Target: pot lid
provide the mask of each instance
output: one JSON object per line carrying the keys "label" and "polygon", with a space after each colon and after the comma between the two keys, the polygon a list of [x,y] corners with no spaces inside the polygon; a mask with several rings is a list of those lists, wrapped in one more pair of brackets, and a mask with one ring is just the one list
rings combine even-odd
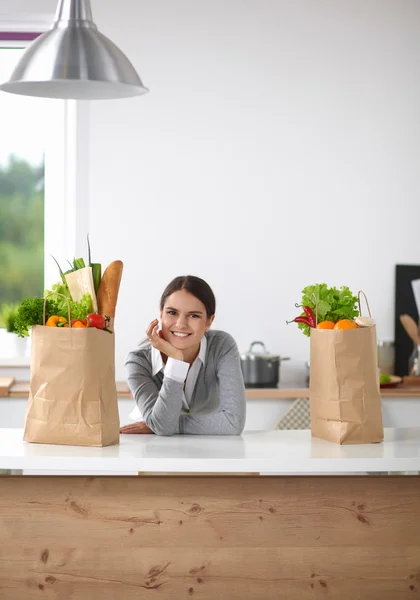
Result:
{"label": "pot lid", "polygon": [[[245,353],[241,354],[241,359],[246,360],[246,359],[255,360],[280,360],[280,356],[271,354],[267,351],[263,342],[255,341],[251,343],[249,350]],[[254,352],[253,350],[254,345],[261,345],[264,351]]]}

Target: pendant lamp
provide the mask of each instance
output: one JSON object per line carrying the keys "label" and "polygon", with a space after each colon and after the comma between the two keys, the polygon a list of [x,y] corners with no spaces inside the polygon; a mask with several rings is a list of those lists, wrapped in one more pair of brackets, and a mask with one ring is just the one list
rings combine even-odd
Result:
{"label": "pendant lamp", "polygon": [[49,30],[34,40],[26,49],[8,81],[0,86],[0,90],[20,95],[66,99],[88,100],[130,97],[144,94],[148,91],[130,61],[117,46],[100,32],[94,23],[89,0],[59,0],[54,23]]}

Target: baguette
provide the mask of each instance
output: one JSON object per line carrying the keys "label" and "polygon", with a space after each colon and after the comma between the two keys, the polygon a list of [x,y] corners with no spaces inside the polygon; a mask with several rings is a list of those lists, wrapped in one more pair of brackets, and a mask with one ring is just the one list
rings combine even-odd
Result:
{"label": "baguette", "polygon": [[97,294],[98,312],[103,315],[108,316],[112,318],[115,317],[115,313],[120,285],[123,269],[123,265],[122,261],[118,260],[109,264],[102,277]]}

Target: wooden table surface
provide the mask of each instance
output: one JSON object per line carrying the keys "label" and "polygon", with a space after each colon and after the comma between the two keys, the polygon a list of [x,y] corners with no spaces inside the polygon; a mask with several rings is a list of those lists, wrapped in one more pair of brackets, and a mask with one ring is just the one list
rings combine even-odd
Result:
{"label": "wooden table surface", "polygon": [[157,598],[164,600],[214,599],[293,600],[321,600],[327,597],[342,600],[410,600],[418,597],[420,585],[420,478],[407,476],[314,477],[28,477],[0,477],[0,535],[3,545],[0,574],[0,596],[6,600],[52,598],[101,600]]}

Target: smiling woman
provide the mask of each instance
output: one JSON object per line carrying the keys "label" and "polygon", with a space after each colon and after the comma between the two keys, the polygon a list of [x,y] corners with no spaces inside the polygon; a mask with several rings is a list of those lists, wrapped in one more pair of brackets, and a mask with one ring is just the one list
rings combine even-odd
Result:
{"label": "smiling woman", "polygon": [[154,433],[162,435],[170,435],[179,433],[237,435],[242,433],[245,422],[245,388],[241,369],[239,352],[235,341],[228,333],[209,329],[214,321],[216,304],[214,295],[209,285],[203,280],[194,276],[181,276],[174,279],[163,292],[160,303],[161,328],[157,319],[152,321],[146,331],[147,337],[138,348],[129,354],[125,363],[128,383],[143,420],[120,428],[122,433]]}

